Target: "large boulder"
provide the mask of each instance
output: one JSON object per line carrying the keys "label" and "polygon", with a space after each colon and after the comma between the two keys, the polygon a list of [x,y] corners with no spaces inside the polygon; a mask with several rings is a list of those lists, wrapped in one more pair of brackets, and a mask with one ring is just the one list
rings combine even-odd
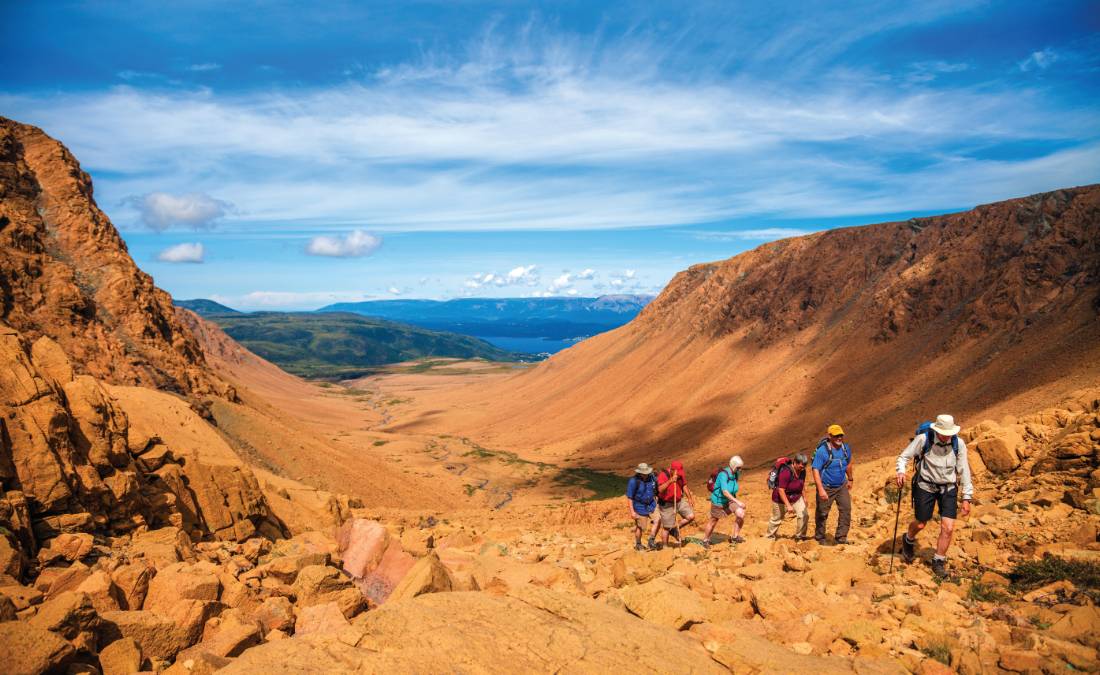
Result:
{"label": "large boulder", "polygon": [[694,624],[704,621],[706,609],[698,595],[686,588],[661,579],[656,579],[642,584],[627,586],[620,593],[623,603],[630,612],[648,621],[677,630],[685,630]]}
{"label": "large boulder", "polygon": [[182,650],[198,642],[202,635],[206,622],[220,611],[221,606],[215,603],[192,600],[181,600],[161,611],[138,610],[107,612],[102,615],[101,632],[105,643],[124,637],[133,638],[141,647],[143,654],[152,658],[169,659]]}
{"label": "large boulder", "polygon": [[39,675],[43,673],[63,672],[77,653],[70,643],[48,630],[34,626],[22,621],[0,621],[0,671],[8,675]]}
{"label": "large boulder", "polygon": [[99,652],[99,661],[103,675],[129,675],[140,671],[144,659],[139,644],[131,638],[123,638],[114,641]]}
{"label": "large boulder", "polygon": [[304,568],[300,571],[292,587],[297,607],[302,608],[322,603],[334,602],[340,607],[344,616],[350,618],[366,608],[366,601],[357,587],[336,568],[323,565],[312,565]]}
{"label": "large boulder", "polygon": [[343,563],[343,567],[356,581],[363,594],[377,604],[385,601],[393,590],[416,563],[416,559],[403,550],[399,540],[390,536],[386,528],[376,521],[361,519],[349,519],[342,524],[337,533],[337,544]]}
{"label": "large boulder", "polygon": [[1014,429],[998,428],[989,432],[975,440],[973,445],[988,470],[996,474],[1002,474],[1010,472],[1019,466],[1021,460],[1019,452],[1024,443],[1022,438]]}
{"label": "large boulder", "polygon": [[221,585],[217,575],[218,567],[208,562],[199,562],[194,564],[178,563],[160,569],[149,583],[149,589],[143,607],[152,610],[167,608],[182,599],[205,601],[218,601]]}
{"label": "large boulder", "polygon": [[95,651],[97,630],[99,626],[99,619],[91,600],[86,594],[70,591],[61,594],[43,603],[36,614],[28,620],[32,626],[56,633],[76,645]]}
{"label": "large boulder", "polygon": [[656,649],[676,656],[660,663],[661,673],[723,673],[726,669],[714,662],[699,643],[669,628],[650,623],[599,602],[530,586],[508,597],[476,592],[431,593],[398,602],[390,602],[357,618],[356,626],[337,633],[299,636],[292,639],[272,641],[248,650],[219,673],[292,672],[435,672],[441,669],[458,672],[604,672],[644,670]]}
{"label": "large boulder", "polygon": [[450,573],[433,551],[426,556],[420,559],[410,570],[396,587],[386,601],[390,602],[408,599],[427,593],[445,592],[453,590],[454,582]]}

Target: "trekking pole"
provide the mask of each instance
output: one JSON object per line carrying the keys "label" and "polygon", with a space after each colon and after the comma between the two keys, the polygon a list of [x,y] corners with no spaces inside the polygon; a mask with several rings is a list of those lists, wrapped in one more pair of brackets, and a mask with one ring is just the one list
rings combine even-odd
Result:
{"label": "trekking pole", "polygon": [[904,487],[903,485],[898,487],[897,500],[897,506],[893,536],[891,548],[891,554],[889,572],[891,575],[893,566],[896,549],[896,543],[900,514],[900,508]]}

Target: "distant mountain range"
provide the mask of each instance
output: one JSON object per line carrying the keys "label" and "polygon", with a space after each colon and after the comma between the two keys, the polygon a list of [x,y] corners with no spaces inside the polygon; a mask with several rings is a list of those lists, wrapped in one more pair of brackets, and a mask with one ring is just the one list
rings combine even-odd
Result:
{"label": "distant mountain range", "polygon": [[342,311],[407,323],[427,328],[477,336],[540,338],[555,340],[565,340],[588,337],[623,325],[631,321],[654,297],[646,295],[607,295],[596,297],[504,298],[467,298],[444,301],[424,300],[387,300],[331,304],[317,311]]}
{"label": "distant mountain range", "polygon": [[206,299],[176,300],[172,300],[176,306],[192,311],[204,317],[216,314],[241,314],[241,312],[214,301]]}

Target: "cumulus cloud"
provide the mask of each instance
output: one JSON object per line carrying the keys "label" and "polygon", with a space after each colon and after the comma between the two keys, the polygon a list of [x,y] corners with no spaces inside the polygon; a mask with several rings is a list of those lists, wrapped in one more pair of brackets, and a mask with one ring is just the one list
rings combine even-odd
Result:
{"label": "cumulus cloud", "polygon": [[157,255],[157,260],[162,262],[175,263],[204,263],[204,247],[202,243],[182,243],[167,248],[161,251]]}
{"label": "cumulus cloud", "polygon": [[537,286],[540,282],[540,276],[535,265],[527,265],[514,267],[506,273],[497,273],[493,272],[476,274],[464,281],[464,286],[469,289],[476,289],[485,287],[528,286]]}
{"label": "cumulus cloud", "polygon": [[554,279],[547,290],[552,293],[557,292],[569,287],[573,285],[573,279],[571,273],[563,273],[563,274]]}
{"label": "cumulus cloud", "polygon": [[368,256],[380,247],[382,242],[381,238],[367,233],[361,230],[355,230],[344,237],[320,236],[312,238],[306,247],[306,253],[313,256],[343,257],[347,258]]}
{"label": "cumulus cloud", "polygon": [[151,192],[146,194],[127,198],[124,202],[136,209],[142,222],[151,229],[161,231],[177,225],[198,229],[209,227],[232,210],[232,203],[216,199],[204,193],[191,193],[178,195],[162,192]]}
{"label": "cumulus cloud", "polygon": [[388,292],[393,295],[401,295],[402,291],[396,287],[393,286],[389,287]]}
{"label": "cumulus cloud", "polygon": [[596,275],[596,271],[590,268],[583,269],[583,271],[576,275],[576,279],[581,280],[592,280]]}

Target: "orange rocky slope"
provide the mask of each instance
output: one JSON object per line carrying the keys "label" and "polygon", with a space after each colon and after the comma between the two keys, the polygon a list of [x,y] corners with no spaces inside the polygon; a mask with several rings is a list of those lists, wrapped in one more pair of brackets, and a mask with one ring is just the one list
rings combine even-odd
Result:
{"label": "orange rocky slope", "polygon": [[635,321],[562,352],[530,372],[484,386],[424,395],[417,409],[397,418],[390,428],[403,431],[442,430],[473,436],[486,446],[524,451],[538,447],[537,456],[621,470],[638,461],[664,461],[677,456],[716,462],[737,451],[753,465],[813,443],[829,422],[841,422],[864,458],[894,451],[918,421],[948,410],[965,422],[980,414],[996,416],[1021,412],[1100,379],[1100,186],[1088,186],[990,204],[963,213],[835,230],[774,242],[722,262],[697,265],[677,275]]}

